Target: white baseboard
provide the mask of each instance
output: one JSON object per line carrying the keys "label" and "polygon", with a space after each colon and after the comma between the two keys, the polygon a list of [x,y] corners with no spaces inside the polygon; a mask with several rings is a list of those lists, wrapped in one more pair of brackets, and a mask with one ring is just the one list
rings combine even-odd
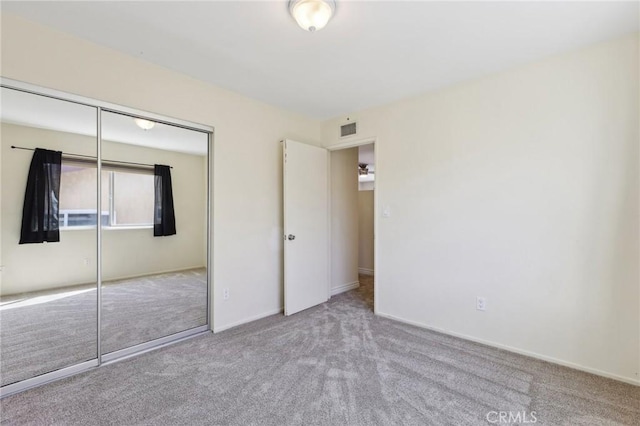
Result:
{"label": "white baseboard", "polygon": [[363,268],[359,267],[358,269],[358,273],[361,274],[365,275],[369,275],[373,276],[374,274],[374,270],[372,269],[367,268]]}
{"label": "white baseboard", "polygon": [[552,363],[611,379],[623,382],[637,386],[640,386],[640,380],[621,376],[559,359],[505,345],[498,343],[477,338],[467,335],[450,331],[436,327],[429,326],[415,321],[409,320],[377,311],[376,315],[403,323],[434,331],[440,333],[489,346]]}
{"label": "white baseboard", "polygon": [[333,287],[331,290],[331,296],[333,296],[350,290],[358,288],[360,285],[359,281],[355,281],[353,282],[341,285],[337,287]]}
{"label": "white baseboard", "polygon": [[228,324],[213,328],[213,332],[216,333],[236,327],[242,325],[276,314],[282,313],[285,310],[282,308],[269,311],[250,317]]}

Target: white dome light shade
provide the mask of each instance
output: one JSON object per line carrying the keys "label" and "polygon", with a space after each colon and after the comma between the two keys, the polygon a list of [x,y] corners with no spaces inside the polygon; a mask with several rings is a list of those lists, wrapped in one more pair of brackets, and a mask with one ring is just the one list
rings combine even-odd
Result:
{"label": "white dome light shade", "polygon": [[134,118],[134,122],[135,122],[137,126],[144,130],[148,130],[152,129],[155,125],[156,124],[155,122],[139,118]]}
{"label": "white dome light shade", "polygon": [[335,2],[332,0],[291,0],[289,3],[290,12],[293,17],[301,28],[311,32],[324,28],[332,16],[335,8]]}

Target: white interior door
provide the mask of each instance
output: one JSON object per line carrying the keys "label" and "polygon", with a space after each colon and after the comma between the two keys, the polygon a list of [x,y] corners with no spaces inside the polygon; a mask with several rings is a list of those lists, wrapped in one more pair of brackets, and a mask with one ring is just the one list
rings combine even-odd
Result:
{"label": "white interior door", "polygon": [[290,315],[327,301],[329,296],[328,227],[328,151],[321,148],[289,140],[283,141],[284,169],[283,177],[284,187],[284,293],[285,315]]}

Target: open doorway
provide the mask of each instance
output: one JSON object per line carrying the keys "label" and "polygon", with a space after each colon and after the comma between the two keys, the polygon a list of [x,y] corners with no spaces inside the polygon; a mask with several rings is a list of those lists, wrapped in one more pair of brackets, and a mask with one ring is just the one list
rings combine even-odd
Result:
{"label": "open doorway", "polygon": [[375,213],[375,147],[373,139],[340,147],[330,147],[330,228],[331,296],[347,292],[374,311],[375,281],[374,277],[375,253],[374,223]]}
{"label": "open doorway", "polygon": [[358,277],[360,285],[360,289],[359,293],[364,297],[365,301],[373,311],[374,291],[374,269],[375,259],[374,236],[375,162],[375,155],[374,144],[367,144],[358,147]]}

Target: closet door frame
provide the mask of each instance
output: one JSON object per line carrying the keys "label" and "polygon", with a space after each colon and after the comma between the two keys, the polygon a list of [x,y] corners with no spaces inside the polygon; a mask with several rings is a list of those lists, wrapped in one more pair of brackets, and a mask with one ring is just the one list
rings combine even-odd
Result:
{"label": "closet door frame", "polygon": [[[0,388],[0,399],[38,386],[52,382],[144,353],[197,336],[213,331],[212,318],[212,272],[213,198],[213,155],[214,127],[119,105],[43,87],[11,79],[0,77],[0,87],[97,108],[97,176],[101,176],[102,160],[101,152],[102,140],[101,116],[103,111],[129,115],[135,118],[140,118],[207,134],[207,199],[206,203],[207,243],[207,303],[206,324],[103,355],[101,350],[102,254],[102,228],[98,223],[96,227],[97,239],[97,257],[96,274],[97,296],[97,335],[96,358],[4,386]],[[97,179],[97,194],[101,194],[101,179]],[[101,211],[101,197],[97,195],[97,211]]]}

